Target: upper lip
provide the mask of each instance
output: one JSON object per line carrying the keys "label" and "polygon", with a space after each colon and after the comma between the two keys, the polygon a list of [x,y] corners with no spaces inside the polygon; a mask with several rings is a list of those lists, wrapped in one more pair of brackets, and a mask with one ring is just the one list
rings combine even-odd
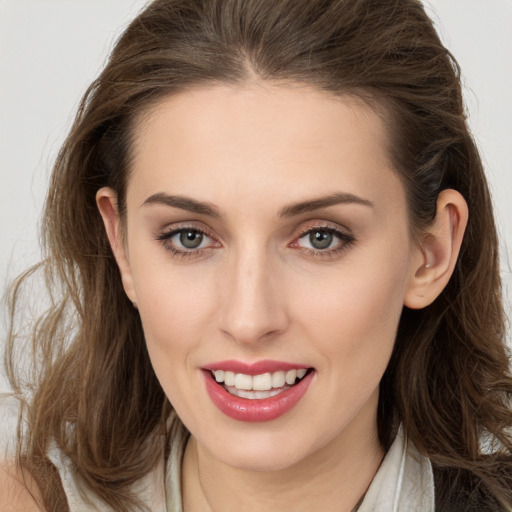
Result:
{"label": "upper lip", "polygon": [[273,373],[279,371],[286,371],[296,369],[309,368],[310,366],[302,364],[271,360],[262,360],[250,363],[236,360],[226,360],[208,364],[202,367],[203,369],[212,371],[219,370],[230,371],[236,373],[240,373],[248,375],[257,375],[267,373]]}

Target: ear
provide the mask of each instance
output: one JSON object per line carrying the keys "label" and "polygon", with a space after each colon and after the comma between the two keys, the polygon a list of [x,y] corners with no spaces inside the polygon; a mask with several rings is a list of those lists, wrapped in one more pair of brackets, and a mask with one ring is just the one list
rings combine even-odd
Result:
{"label": "ear", "polygon": [[439,194],[435,219],[414,250],[414,256],[412,260],[411,274],[404,301],[405,306],[414,309],[421,309],[432,303],[439,295],[447,284],[454,270],[459,253],[468,219],[468,209],[466,201],[460,193],[451,189],[446,189]]}
{"label": "ear", "polygon": [[124,289],[128,297],[137,308],[136,296],[133,284],[132,274],[126,247],[123,238],[120,215],[118,209],[117,193],[112,189],[108,187],[103,187],[96,193],[96,203],[103,220],[107,235],[115,258],[119,268]]}

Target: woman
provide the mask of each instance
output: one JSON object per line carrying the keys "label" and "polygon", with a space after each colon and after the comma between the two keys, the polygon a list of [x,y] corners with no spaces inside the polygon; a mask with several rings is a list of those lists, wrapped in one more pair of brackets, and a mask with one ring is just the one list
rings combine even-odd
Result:
{"label": "woman", "polygon": [[[14,510],[109,510],[325,510],[508,510],[512,506],[509,439],[511,382],[505,343],[493,215],[481,161],[466,127],[457,64],[440,42],[419,1],[299,1],[157,0],[138,16],[121,37],[102,75],[90,88],[56,164],[45,211],[46,275],[57,299],[33,329],[34,355],[41,359],[33,395],[23,409],[27,423],[20,423],[16,463],[5,466],[4,493]],[[11,382],[20,401],[26,392],[15,370],[16,333],[12,331],[8,355]],[[17,306],[22,279],[13,290],[13,308]]]}

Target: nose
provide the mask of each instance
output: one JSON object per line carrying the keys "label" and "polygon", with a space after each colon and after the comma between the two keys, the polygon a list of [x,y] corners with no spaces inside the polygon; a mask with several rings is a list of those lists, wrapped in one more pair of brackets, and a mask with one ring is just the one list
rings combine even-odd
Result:
{"label": "nose", "polygon": [[248,249],[238,251],[229,262],[229,267],[225,276],[220,278],[223,282],[220,307],[221,311],[220,328],[228,336],[239,343],[248,345],[271,339],[286,330],[288,325],[288,318],[285,302],[285,291],[281,277],[282,273],[274,257],[263,250],[252,250]]}

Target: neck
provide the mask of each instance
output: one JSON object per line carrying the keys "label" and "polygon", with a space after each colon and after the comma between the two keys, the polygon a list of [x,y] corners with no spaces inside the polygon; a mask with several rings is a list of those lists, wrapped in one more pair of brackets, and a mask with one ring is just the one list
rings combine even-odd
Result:
{"label": "neck", "polygon": [[370,484],[382,460],[384,454],[378,439],[376,420],[364,426],[356,419],[335,438],[322,448],[294,465],[278,471],[259,472],[232,467],[215,458],[191,437],[186,448],[183,465],[183,489],[184,511],[219,512],[233,512],[237,511],[254,512],[264,510],[270,512],[281,512],[285,510],[304,511],[321,510],[325,512],[350,512],[356,507]]}

